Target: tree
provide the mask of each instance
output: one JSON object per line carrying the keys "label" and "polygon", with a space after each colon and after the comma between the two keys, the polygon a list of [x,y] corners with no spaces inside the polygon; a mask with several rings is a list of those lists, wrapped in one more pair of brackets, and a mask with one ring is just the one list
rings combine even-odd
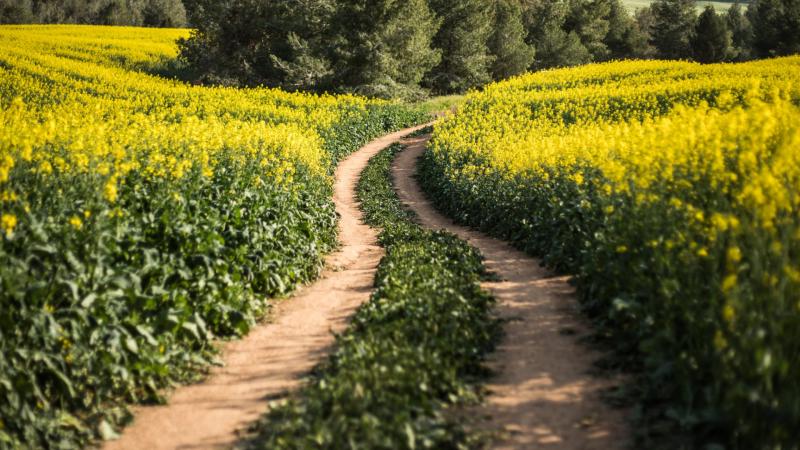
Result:
{"label": "tree", "polygon": [[10,24],[29,23],[34,20],[33,7],[30,0],[0,0],[0,24]]}
{"label": "tree", "polygon": [[561,28],[554,26],[550,26],[544,30],[541,37],[537,41],[537,57],[533,67],[537,69],[565,67],[588,63],[592,61],[592,55],[582,44],[579,36],[574,31],[568,33]]}
{"label": "tree", "polygon": [[696,0],[658,0],[651,5],[654,21],[651,33],[652,43],[657,49],[660,57],[670,59],[682,59],[691,57],[691,42],[694,31],[696,18]]}
{"label": "tree", "polygon": [[430,6],[443,23],[433,39],[433,46],[441,52],[441,61],[425,76],[424,85],[440,93],[462,92],[483,85],[491,80],[490,70],[493,60],[487,44],[492,33],[492,4],[484,0],[430,0]]}
{"label": "tree", "polygon": [[570,4],[565,0],[523,0],[523,22],[528,32],[527,42],[536,49],[536,57],[530,69],[537,70],[554,67],[563,67],[586,63],[592,61],[592,55],[583,44],[579,35],[573,30],[568,32],[564,29],[570,10]]}
{"label": "tree", "polygon": [[650,37],[648,31],[644,30],[636,18],[630,15],[620,0],[610,0],[610,9],[608,17],[609,29],[604,39],[604,43],[608,49],[610,59],[642,58],[648,58],[653,56],[654,50],[649,43]]}
{"label": "tree", "polygon": [[333,63],[333,76],[339,85],[363,94],[382,97],[399,96],[413,96],[419,93],[418,86],[424,75],[441,60],[441,51],[430,48],[432,40],[439,28],[440,22],[428,7],[425,0],[351,0],[346,2],[341,2],[333,19],[331,59]]}
{"label": "tree", "polygon": [[498,0],[495,7],[493,32],[488,44],[490,52],[494,58],[491,68],[492,77],[496,80],[504,79],[521,73],[527,70],[534,60],[535,52],[534,48],[525,42],[526,32],[523,22],[521,5],[515,0]]}
{"label": "tree", "polygon": [[150,27],[183,27],[187,25],[186,10],[181,0],[149,0],[142,10],[142,25]]}
{"label": "tree", "polygon": [[726,18],[726,22],[729,30],[731,31],[733,51],[737,60],[742,61],[751,59],[752,51],[751,49],[753,37],[752,27],[748,18],[742,11],[741,5],[737,2],[729,8]]}
{"label": "tree", "polygon": [[180,42],[181,56],[194,73],[194,78],[204,82],[252,85],[261,84],[295,90],[354,92],[379,97],[412,97],[420,94],[419,84],[424,74],[439,62],[439,52],[431,48],[431,40],[440,25],[424,0],[293,0],[186,0],[190,19],[197,30],[190,39]]}
{"label": "tree", "polygon": [[725,20],[717,14],[712,6],[707,6],[699,17],[691,43],[692,47],[692,53],[695,60],[702,63],[709,63],[720,62],[728,59],[732,57],[731,38],[731,34],[727,27]]}
{"label": "tree", "polygon": [[748,16],[753,28],[753,49],[759,56],[766,57],[800,53],[800,0],[755,0],[748,8]]}
{"label": "tree", "polygon": [[578,35],[582,44],[591,55],[593,61],[606,60],[610,52],[604,41],[609,31],[609,18],[611,11],[611,0],[569,0],[568,13],[561,28],[568,33],[573,32]]}

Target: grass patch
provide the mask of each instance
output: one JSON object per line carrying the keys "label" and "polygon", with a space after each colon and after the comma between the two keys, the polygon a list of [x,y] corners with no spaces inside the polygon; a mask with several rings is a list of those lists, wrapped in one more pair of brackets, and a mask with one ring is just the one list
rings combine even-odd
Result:
{"label": "grass patch", "polygon": [[466,97],[463,95],[449,95],[445,96],[440,96],[434,97],[414,105],[414,108],[428,115],[432,115],[446,112],[458,107],[465,101]]}
{"label": "grass patch", "polygon": [[337,350],[318,368],[315,379],[295,397],[273,408],[257,425],[259,433],[249,444],[249,448],[465,448],[474,446],[476,438],[467,433],[462,423],[446,414],[446,408],[476,400],[476,383],[487,373],[482,365],[483,356],[493,349],[500,327],[491,314],[494,299],[479,288],[479,282],[485,273],[479,252],[450,233],[428,231],[413,223],[411,213],[404,209],[391,186],[390,163],[401,147],[393,146],[373,158],[357,186],[368,224],[381,227],[380,242],[387,251],[376,276],[376,289],[370,300],[358,310],[349,329],[337,339]]}

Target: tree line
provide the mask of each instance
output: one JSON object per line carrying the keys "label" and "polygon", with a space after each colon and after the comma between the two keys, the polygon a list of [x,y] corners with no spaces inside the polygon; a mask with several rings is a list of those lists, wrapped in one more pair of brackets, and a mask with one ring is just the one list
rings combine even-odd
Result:
{"label": "tree line", "polygon": [[709,6],[699,14],[695,0],[658,0],[631,15],[621,0],[182,0],[0,0],[0,23],[75,23],[180,26],[188,24],[195,29],[191,37],[178,43],[185,76],[196,82],[237,85],[265,85],[291,90],[354,92],[370,96],[415,98],[427,95],[461,92],[524,72],[607,60],[640,58],[687,59],[701,62],[738,61],[800,52],[800,0],[754,0],[745,7],[737,3],[722,15]]}
{"label": "tree line", "polygon": [[0,0],[0,24],[16,24],[33,23],[54,24],[58,23],[75,24],[147,26],[152,27],[187,27],[186,11],[182,0]]}

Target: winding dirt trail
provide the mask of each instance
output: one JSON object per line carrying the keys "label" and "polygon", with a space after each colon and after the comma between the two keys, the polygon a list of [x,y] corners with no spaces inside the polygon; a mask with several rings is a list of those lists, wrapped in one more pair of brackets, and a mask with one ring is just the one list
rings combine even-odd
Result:
{"label": "winding dirt trail", "polygon": [[503,282],[488,282],[483,286],[497,296],[499,316],[508,320],[504,328],[506,335],[488,362],[496,375],[488,383],[489,394],[484,405],[471,412],[489,418],[485,426],[490,430],[505,430],[494,446],[499,449],[621,449],[629,446],[629,433],[622,411],[610,408],[600,398],[601,391],[615,384],[613,380],[598,378],[588,374],[599,355],[576,341],[589,330],[579,315],[573,289],[568,283],[568,277],[558,277],[541,267],[539,261],[524,254],[504,242],[457,225],[439,213],[426,198],[414,179],[416,161],[423,152],[429,136],[405,140],[409,147],[398,155],[392,169],[396,189],[401,200],[416,212],[422,225],[435,229],[447,229],[479,249],[485,257],[487,269],[498,274]]}
{"label": "winding dirt trail", "polygon": [[136,408],[134,424],[125,429],[120,439],[104,444],[106,450],[132,449],[206,449],[231,447],[237,440],[240,432],[265,412],[269,399],[279,397],[300,384],[303,378],[328,352],[334,341],[331,331],[343,331],[351,315],[360,304],[368,300],[373,287],[375,271],[384,252],[377,244],[376,232],[362,222],[362,214],[356,201],[355,188],[361,172],[370,158],[387,146],[422,127],[415,127],[388,135],[371,142],[340,163],[336,172],[334,202],[341,217],[339,225],[341,249],[326,259],[327,268],[318,281],[302,289],[292,298],[278,303],[271,322],[255,328],[245,339],[224,344],[222,356],[225,366],[213,369],[204,382],[179,388],[170,396],[169,405]]}

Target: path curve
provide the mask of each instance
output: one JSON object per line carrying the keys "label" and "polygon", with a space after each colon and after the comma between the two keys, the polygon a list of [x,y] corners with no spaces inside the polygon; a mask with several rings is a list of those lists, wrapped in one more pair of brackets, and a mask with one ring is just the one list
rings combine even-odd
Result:
{"label": "path curve", "polygon": [[558,277],[540,266],[540,262],[513,248],[507,243],[457,225],[436,211],[414,179],[416,161],[423,153],[430,135],[406,140],[407,149],[399,154],[392,167],[395,187],[401,200],[417,214],[422,225],[434,229],[447,229],[479,249],[484,254],[487,270],[498,274],[503,282],[488,282],[483,285],[498,299],[498,314],[509,321],[504,325],[505,337],[487,362],[496,375],[489,380],[487,401],[473,413],[488,418],[487,427],[491,430],[504,430],[494,447],[500,449],[621,449],[629,446],[629,433],[623,411],[611,408],[600,399],[601,392],[614,385],[614,380],[599,378],[589,375],[593,363],[600,355],[576,341],[589,331],[578,310],[573,288],[568,283],[568,277]]}
{"label": "path curve", "polygon": [[348,319],[359,305],[368,300],[373,287],[375,271],[384,252],[377,244],[376,232],[363,223],[355,192],[356,184],[369,159],[384,148],[422,127],[416,127],[403,130],[372,141],[339,164],[335,176],[334,202],[341,217],[339,223],[340,250],[326,258],[327,268],[318,281],[302,289],[292,298],[278,303],[269,323],[256,327],[244,339],[224,344],[222,354],[224,367],[214,368],[204,382],[179,388],[171,395],[168,405],[134,408],[134,424],[125,429],[120,439],[104,443],[107,450],[134,449],[206,449],[231,447],[239,437],[239,433],[266,411],[268,400],[297,387],[310,369],[326,355],[334,341],[331,331],[337,332],[345,329]]}

